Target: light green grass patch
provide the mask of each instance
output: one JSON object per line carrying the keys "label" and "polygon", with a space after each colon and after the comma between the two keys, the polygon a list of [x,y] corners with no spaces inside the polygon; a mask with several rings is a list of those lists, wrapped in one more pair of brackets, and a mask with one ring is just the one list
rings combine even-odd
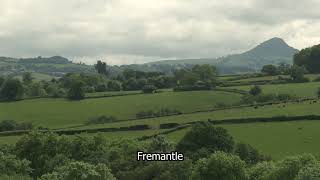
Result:
{"label": "light green grass patch", "polygon": [[[288,94],[295,95],[299,97],[316,97],[317,90],[320,88],[320,82],[311,82],[307,83],[301,83],[281,84],[276,84],[260,85],[260,86],[262,89],[263,93],[274,93],[279,94],[283,93]],[[254,86],[252,85],[247,85],[245,86],[238,86],[228,87],[226,88],[237,89],[247,91],[248,91]]]}

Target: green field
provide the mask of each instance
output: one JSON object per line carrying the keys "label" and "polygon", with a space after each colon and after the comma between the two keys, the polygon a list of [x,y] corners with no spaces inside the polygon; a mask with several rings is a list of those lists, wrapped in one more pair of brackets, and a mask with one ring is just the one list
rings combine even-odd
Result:
{"label": "green field", "polygon": [[[277,94],[283,93],[295,95],[301,97],[316,97],[317,90],[320,88],[320,82],[310,82],[308,83],[301,83],[281,84],[276,84],[260,85],[260,86],[262,89],[263,93],[279,93]],[[247,85],[245,86],[240,86],[228,87],[226,88],[237,89],[247,91],[248,91],[254,86],[252,85]]]}
{"label": "green field", "polygon": [[[33,77],[35,81],[40,81],[44,80],[45,81],[49,81],[56,77],[46,74],[40,73],[32,73],[32,77]],[[22,75],[19,75],[14,77],[17,78],[21,80],[22,80]]]}
{"label": "green field", "polygon": [[[290,76],[288,75],[277,75],[275,76],[266,76],[258,77],[246,78],[235,80],[233,81],[236,82],[246,82],[263,81],[268,81],[277,80],[280,78],[278,77],[286,78],[290,78]],[[311,81],[315,80],[316,78],[320,77],[320,75],[318,74],[306,74],[305,77],[306,77]],[[229,80],[227,79],[222,79],[225,80]]]}
{"label": "green field", "polygon": [[263,117],[286,116],[294,116],[309,115],[311,114],[316,115],[320,115],[320,102],[312,104],[308,101],[303,103],[291,103],[272,105],[266,105],[257,109],[255,109],[252,107],[234,108],[234,109],[221,110],[210,112],[195,113],[191,114],[186,114],[175,116],[163,117],[139,120],[111,123],[100,125],[93,125],[75,128],[73,129],[92,129],[106,127],[124,127],[134,125],[143,124],[147,124],[152,126],[156,128],[162,123],[181,123],[179,124],[197,121],[206,121],[209,119],[213,120],[234,119],[246,118]]}
{"label": "green field", "polygon": [[232,104],[240,101],[241,96],[240,94],[224,92],[204,91],[196,91],[192,92],[166,92],[154,94],[146,94],[127,96],[112,97],[106,98],[87,99],[80,101],[71,101],[63,99],[43,99],[25,100],[16,102],[4,103],[0,103],[0,120],[10,119],[22,122],[31,122],[37,126],[42,126],[52,128],[58,128],[81,125],[90,118],[105,115],[112,115],[120,119],[135,118],[135,114],[140,111],[151,110],[163,108],[169,108],[176,109],[183,112],[192,112],[198,110],[211,109],[218,103]]}
{"label": "green field", "polygon": [[[237,142],[241,142],[250,144],[264,153],[271,155],[275,159],[279,159],[286,156],[307,153],[312,153],[316,155],[320,155],[320,144],[318,143],[320,135],[320,121],[300,121],[298,122],[285,122],[263,123],[242,124],[232,125],[223,125],[222,127],[226,128],[230,132]],[[180,140],[189,129],[189,128],[166,135],[170,140],[176,142]]]}

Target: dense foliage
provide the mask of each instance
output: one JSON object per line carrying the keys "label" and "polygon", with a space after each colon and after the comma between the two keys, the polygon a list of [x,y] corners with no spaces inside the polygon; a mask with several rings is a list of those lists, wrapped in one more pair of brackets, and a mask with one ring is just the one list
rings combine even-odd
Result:
{"label": "dense foliage", "polygon": [[[241,143],[235,145],[233,139],[225,129],[215,127],[207,123],[196,124],[176,146],[167,140],[162,136],[157,136],[146,141],[130,140],[125,139],[114,141],[108,141],[100,135],[96,135],[92,137],[85,135],[79,135],[72,138],[65,136],[60,136],[53,133],[45,133],[33,132],[24,136],[13,146],[0,146],[0,169],[1,177],[9,179],[11,178],[30,179],[29,176],[35,179],[48,180],[112,180],[116,179],[145,180],[153,179],[162,180],[206,179],[233,180],[291,180],[318,179],[320,168],[318,159],[311,155],[304,155],[289,157],[282,160],[274,162],[249,145]],[[169,152],[176,150],[185,153],[185,160],[181,162],[145,162],[136,160],[136,154],[137,150],[147,152]]]}
{"label": "dense foliage", "polygon": [[301,50],[299,53],[295,54],[294,59],[294,64],[298,65],[299,66],[303,66],[311,73],[320,73],[320,60],[319,62],[320,56],[320,45],[315,45],[315,46]]}

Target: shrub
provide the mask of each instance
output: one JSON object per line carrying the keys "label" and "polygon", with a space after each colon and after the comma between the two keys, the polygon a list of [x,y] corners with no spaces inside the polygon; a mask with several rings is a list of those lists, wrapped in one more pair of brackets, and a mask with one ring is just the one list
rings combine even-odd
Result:
{"label": "shrub", "polygon": [[252,87],[249,92],[251,95],[256,96],[262,93],[262,91],[261,87],[256,85],[257,86]]}
{"label": "shrub", "polygon": [[88,120],[86,124],[100,124],[109,123],[117,121],[117,117],[116,119],[114,116],[101,116],[93,118],[92,118]]}
{"label": "shrub", "polygon": [[136,117],[137,119],[141,118],[145,118],[158,117],[172,115],[181,114],[181,112],[175,109],[163,108],[161,108],[161,109],[157,111],[155,110],[139,111],[141,112],[136,113]]}
{"label": "shrub", "polygon": [[238,143],[235,147],[234,154],[237,155],[248,164],[250,165],[255,164],[261,161],[270,160],[271,158],[261,154],[258,150],[252,147],[251,145],[242,143]]}
{"label": "shrub", "polygon": [[12,120],[4,120],[0,122],[0,132],[6,131],[23,130],[29,130],[33,128],[32,124],[30,123],[17,123],[16,121]]}
{"label": "shrub", "polygon": [[75,161],[77,162],[72,162],[68,164],[61,167],[58,167],[53,173],[44,175],[41,178],[41,180],[92,180],[115,180],[114,176],[111,173],[111,171],[106,165],[102,164],[94,165],[87,163],[83,162],[79,162]]}
{"label": "shrub", "polygon": [[145,85],[142,90],[143,90],[144,93],[155,93],[157,89],[154,85]]}

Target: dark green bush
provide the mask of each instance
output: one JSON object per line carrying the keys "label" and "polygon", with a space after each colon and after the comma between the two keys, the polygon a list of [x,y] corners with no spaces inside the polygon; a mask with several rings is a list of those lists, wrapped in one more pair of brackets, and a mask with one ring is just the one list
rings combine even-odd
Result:
{"label": "dark green bush", "polygon": [[158,117],[172,115],[181,114],[181,112],[175,109],[163,108],[159,109],[161,110],[151,110],[143,111],[136,113],[136,117],[137,119],[142,118],[147,118]]}
{"label": "dark green bush", "polygon": [[117,118],[113,116],[98,116],[100,117],[91,118],[88,120],[86,124],[100,124],[109,123],[117,121]]}

